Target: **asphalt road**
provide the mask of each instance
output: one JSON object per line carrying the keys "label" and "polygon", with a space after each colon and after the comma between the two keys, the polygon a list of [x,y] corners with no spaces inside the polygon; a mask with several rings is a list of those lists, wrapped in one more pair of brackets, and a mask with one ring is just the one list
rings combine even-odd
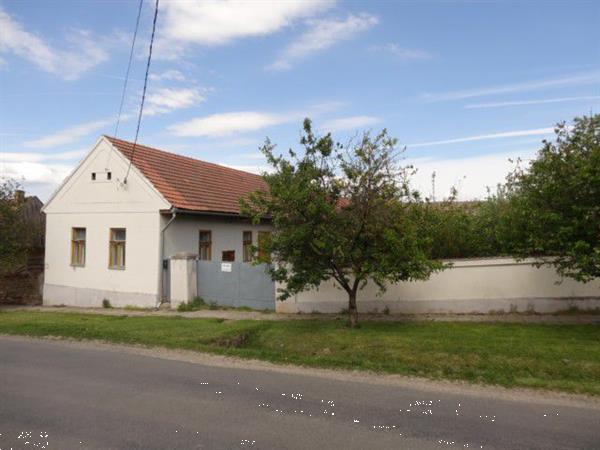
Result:
{"label": "asphalt road", "polygon": [[127,353],[69,346],[59,342],[22,340],[0,338],[0,449],[233,449],[246,447],[268,449],[435,449],[443,448],[506,449],[600,449],[600,409],[586,406],[559,406],[542,401],[500,399],[472,394],[426,391],[397,386],[336,380],[326,377],[195,364]]}

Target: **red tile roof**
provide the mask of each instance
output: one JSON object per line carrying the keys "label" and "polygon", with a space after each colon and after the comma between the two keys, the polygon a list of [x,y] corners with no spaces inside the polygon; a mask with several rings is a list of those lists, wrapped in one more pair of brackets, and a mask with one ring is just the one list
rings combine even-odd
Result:
{"label": "red tile roof", "polygon": [[[266,190],[266,185],[261,176],[176,154],[137,144],[135,150],[132,163],[154,186],[172,206],[178,209],[194,211],[240,214],[239,199],[256,190]],[[132,157],[133,143],[111,137],[105,136],[129,161]]]}

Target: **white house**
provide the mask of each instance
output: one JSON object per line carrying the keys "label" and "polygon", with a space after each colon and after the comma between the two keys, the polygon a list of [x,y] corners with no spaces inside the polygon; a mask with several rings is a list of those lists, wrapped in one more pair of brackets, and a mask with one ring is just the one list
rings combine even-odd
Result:
{"label": "white house", "polygon": [[[269,223],[254,225],[240,215],[239,199],[265,186],[260,176],[139,145],[117,139],[103,135],[73,172],[56,191],[44,207],[46,215],[46,252],[43,302],[50,305],[100,306],[105,298],[114,306],[132,305],[151,308],[168,297],[168,261],[171,256],[183,252],[198,255],[199,263],[207,263],[202,275],[213,277],[221,276],[215,268],[223,262],[241,272],[242,278],[258,268],[248,263],[251,257],[251,247],[268,237]],[[228,294],[234,304],[236,298],[258,286],[254,275],[250,280],[237,279],[236,292]],[[228,279],[214,285],[231,290],[234,283]],[[272,286],[266,286],[271,301]],[[259,276],[263,287],[268,280]]]}
{"label": "white house", "polygon": [[[294,296],[283,302],[275,302],[276,287],[263,267],[250,264],[253,243],[259,247],[270,231],[270,223],[254,225],[240,214],[239,199],[254,191],[266,188],[262,178],[256,175],[139,145],[134,148],[132,143],[104,136],[54,194],[43,209],[46,214],[46,237],[44,305],[100,306],[105,299],[115,306],[153,307],[165,299],[173,305],[197,295],[220,304],[275,309],[280,312],[336,312],[346,307],[347,297],[332,281],[322,283],[320,287]],[[455,260],[453,268],[434,275],[427,281],[404,282],[390,285],[382,297],[371,284],[360,293],[359,308],[363,311],[387,311],[402,313],[454,313],[504,311],[554,312],[571,308],[600,309],[600,279],[587,284],[561,279],[551,267],[534,268],[529,261],[516,261],[510,258],[486,258],[477,260]]]}

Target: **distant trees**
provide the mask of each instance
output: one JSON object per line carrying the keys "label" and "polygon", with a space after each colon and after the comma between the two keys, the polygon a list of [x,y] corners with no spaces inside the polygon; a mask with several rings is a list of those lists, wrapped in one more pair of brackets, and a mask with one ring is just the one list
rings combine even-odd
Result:
{"label": "distant trees", "polygon": [[556,125],[554,142],[545,141],[536,158],[526,167],[519,167],[508,176],[506,186],[504,204],[508,205],[504,219],[505,239],[510,242],[511,254],[522,258],[530,256],[548,256],[544,263],[554,266],[561,275],[585,282],[600,276],[600,114],[575,118],[572,127],[564,123]]}
{"label": "distant trees", "polygon": [[19,185],[16,181],[10,179],[0,180],[0,274],[10,272],[18,267],[26,261],[28,252],[32,244],[32,240],[31,236],[32,232],[30,225],[24,219],[22,212],[23,203],[19,199],[17,194]]}
{"label": "distant trees", "polygon": [[584,282],[600,277],[600,115],[574,119],[572,126],[562,123],[556,126],[554,141],[544,141],[535,159],[525,166],[519,164],[507,177],[505,182],[484,201],[463,203],[452,201],[429,204],[428,221],[432,224],[431,256],[435,258],[457,258],[491,256],[513,256],[520,259],[530,257],[536,258],[536,265],[552,265],[560,275]]}
{"label": "distant trees", "polygon": [[275,280],[285,282],[279,298],[284,299],[296,293],[319,285],[323,281],[333,278],[348,295],[349,325],[357,325],[357,301],[359,291],[370,281],[384,290],[386,283],[407,280],[427,279],[434,271],[441,270],[444,266],[430,255],[431,240],[424,203],[417,192],[411,191],[409,185],[411,169],[397,165],[396,140],[388,136],[385,130],[373,137],[365,132],[357,142],[345,146],[334,143],[330,134],[319,137],[314,134],[310,120],[304,121],[304,134],[301,140],[303,150],[297,153],[291,149],[287,155],[277,156],[274,152],[274,145],[267,141],[262,149],[273,171],[264,175],[270,193],[256,192],[242,204],[243,210],[257,220],[266,216],[272,219],[274,231],[269,242],[269,251],[272,256],[271,274]]}

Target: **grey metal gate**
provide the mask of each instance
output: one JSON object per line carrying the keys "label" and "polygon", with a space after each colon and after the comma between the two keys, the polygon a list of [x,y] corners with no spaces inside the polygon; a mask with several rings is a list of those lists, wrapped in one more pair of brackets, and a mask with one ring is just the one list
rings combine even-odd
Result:
{"label": "grey metal gate", "polygon": [[269,276],[266,264],[256,265],[238,262],[229,262],[225,263],[209,261],[203,261],[197,260],[197,285],[198,295],[208,302],[214,302],[223,306],[245,306],[255,309],[275,309],[275,285]]}

